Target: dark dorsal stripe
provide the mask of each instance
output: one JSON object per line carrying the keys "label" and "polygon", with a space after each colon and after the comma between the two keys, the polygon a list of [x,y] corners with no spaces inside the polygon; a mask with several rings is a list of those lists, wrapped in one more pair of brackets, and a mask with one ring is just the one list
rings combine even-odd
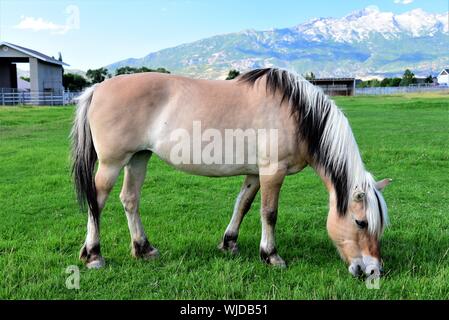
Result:
{"label": "dark dorsal stripe", "polygon": [[[250,84],[252,86],[261,78],[266,76],[266,90],[274,95],[281,94],[281,104],[285,101],[289,102],[291,109],[291,114],[295,119],[297,123],[297,131],[298,139],[303,140],[307,143],[309,155],[314,159],[316,164],[324,168],[326,174],[330,177],[336,191],[337,197],[337,207],[339,214],[344,215],[348,207],[348,199],[347,166],[345,162],[335,166],[335,159],[330,158],[328,149],[321,144],[332,105],[330,100],[321,91],[317,90],[316,105],[311,106],[320,112],[306,112],[308,103],[306,93],[300,90],[294,91],[295,86],[288,71],[269,68],[264,68],[247,72],[239,77],[238,81]],[[335,171],[334,167],[338,167],[342,170]],[[297,88],[303,88],[300,84]],[[316,118],[317,114],[321,115]]]}

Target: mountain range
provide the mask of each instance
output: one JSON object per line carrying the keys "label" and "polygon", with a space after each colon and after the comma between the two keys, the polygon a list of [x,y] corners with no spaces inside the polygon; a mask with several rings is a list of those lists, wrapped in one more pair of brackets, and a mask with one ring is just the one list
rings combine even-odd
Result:
{"label": "mountain range", "polygon": [[436,74],[445,67],[449,67],[449,13],[436,14],[417,9],[401,14],[380,11],[377,7],[372,6],[351,13],[342,18],[317,18],[290,28],[275,29],[263,31],[249,30],[229,34],[219,35],[151,53],[144,57],[127,59],[105,66],[112,72],[123,66],[139,67],[144,66],[151,68],[164,67],[174,73],[200,78],[218,79],[224,78],[230,69],[244,71],[255,68],[276,66],[293,70],[299,73],[313,72],[319,77],[355,77],[360,78],[394,76],[401,75],[407,67],[418,75],[425,76],[431,73]]}

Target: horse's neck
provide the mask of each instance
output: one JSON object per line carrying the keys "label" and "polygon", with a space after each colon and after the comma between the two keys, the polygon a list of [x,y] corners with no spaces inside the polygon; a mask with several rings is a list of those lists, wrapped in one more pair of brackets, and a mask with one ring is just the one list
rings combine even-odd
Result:
{"label": "horse's neck", "polygon": [[325,172],[323,168],[319,167],[312,165],[314,166],[312,166],[318,175],[321,179],[327,190],[329,195],[329,208],[332,210],[337,210],[337,200],[335,187],[332,181],[331,177],[328,176]]}

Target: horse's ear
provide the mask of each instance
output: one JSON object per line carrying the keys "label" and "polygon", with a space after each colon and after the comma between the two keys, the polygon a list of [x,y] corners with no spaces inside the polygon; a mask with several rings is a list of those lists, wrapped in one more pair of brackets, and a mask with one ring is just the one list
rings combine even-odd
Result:
{"label": "horse's ear", "polygon": [[383,179],[383,180],[376,182],[376,189],[382,192],[387,185],[389,185],[392,181],[392,179]]}

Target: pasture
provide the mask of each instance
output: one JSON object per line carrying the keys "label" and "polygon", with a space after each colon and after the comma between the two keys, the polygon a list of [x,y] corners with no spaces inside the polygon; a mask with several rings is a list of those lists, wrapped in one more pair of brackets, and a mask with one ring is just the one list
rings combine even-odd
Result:
{"label": "pasture", "polygon": [[[0,108],[0,299],[449,299],[449,95],[346,97],[335,99],[350,121],[367,167],[377,178],[393,178],[393,182],[385,191],[385,198],[389,207],[391,224],[381,241],[386,274],[380,281],[380,289],[367,289],[363,280],[352,278],[327,235],[326,226],[328,195],[320,180],[310,168],[301,173],[287,178],[281,193],[277,231],[278,251],[290,266],[282,270],[269,267],[260,262],[258,252],[261,231],[259,219],[259,195],[242,225],[239,241],[240,252],[236,257],[223,253],[216,249],[232,213],[233,205],[243,177],[216,179],[192,176],[173,170],[154,156],[150,162],[141,200],[141,215],[150,240],[161,252],[159,259],[152,261],[138,261],[131,258],[129,234],[125,216],[118,196],[121,184],[121,178],[113,191],[102,216],[101,240],[106,266],[103,270],[87,270],[77,258],[85,236],[86,214],[79,211],[71,184],[68,139],[74,107],[38,107]],[[66,267],[77,265],[81,269],[80,290],[66,288]]]}

